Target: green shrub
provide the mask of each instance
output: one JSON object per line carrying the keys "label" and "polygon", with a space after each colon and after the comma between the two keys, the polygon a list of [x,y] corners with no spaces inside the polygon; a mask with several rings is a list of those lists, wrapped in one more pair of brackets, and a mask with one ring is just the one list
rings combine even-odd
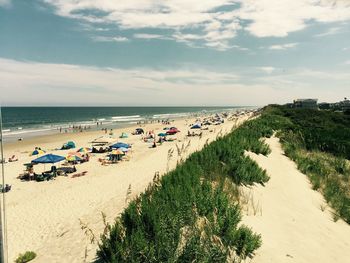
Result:
{"label": "green shrub", "polygon": [[28,262],[32,260],[36,257],[36,253],[32,251],[27,251],[23,254],[19,254],[18,258],[14,261],[17,263],[24,263]]}

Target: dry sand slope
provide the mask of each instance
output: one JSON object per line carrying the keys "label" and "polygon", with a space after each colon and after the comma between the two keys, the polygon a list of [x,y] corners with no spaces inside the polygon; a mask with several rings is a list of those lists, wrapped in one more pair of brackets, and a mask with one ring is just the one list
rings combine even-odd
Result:
{"label": "dry sand slope", "polygon": [[273,152],[267,157],[250,153],[249,156],[265,169],[271,178],[265,187],[259,186],[244,190],[246,196],[250,201],[250,208],[253,202],[254,209],[244,212],[244,223],[262,235],[263,244],[252,261],[260,263],[271,262],[296,262],[300,263],[339,262],[343,263],[350,262],[350,226],[341,220],[334,222],[329,208],[322,211],[326,204],[320,192],[313,191],[307,177],[297,170],[295,163],[285,156],[278,139],[274,137],[266,140]]}

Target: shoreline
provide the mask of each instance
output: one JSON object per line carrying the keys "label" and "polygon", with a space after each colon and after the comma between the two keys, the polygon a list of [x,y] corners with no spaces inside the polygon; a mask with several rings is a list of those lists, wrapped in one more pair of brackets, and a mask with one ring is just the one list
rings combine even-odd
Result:
{"label": "shoreline", "polygon": [[[256,108],[255,106],[244,107],[238,106],[236,107],[226,107],[220,108],[212,107],[212,110],[192,111],[155,114],[152,115],[139,113],[136,115],[108,116],[104,118],[95,118],[88,120],[79,120],[63,123],[47,123],[40,126],[26,127],[24,129],[21,127],[7,127],[3,127],[3,137],[4,143],[9,143],[14,142],[20,139],[27,140],[34,137],[39,137],[49,135],[56,135],[62,133],[74,133],[74,127],[76,128],[80,127],[84,131],[92,131],[101,130],[101,128],[113,129],[126,128],[136,125],[140,122],[143,124],[148,124],[160,120],[174,120],[188,118],[225,112],[234,112],[248,110]],[[198,109],[203,108],[207,108],[205,107],[198,107]],[[180,109],[184,107],[177,107]]]}
{"label": "shoreline", "polygon": [[[118,138],[122,133],[126,131],[131,135],[131,131],[133,131],[137,128],[151,128],[160,125],[167,126],[161,123],[156,122],[150,123],[134,124],[130,124],[122,127],[112,128],[107,128],[108,131],[107,134],[101,129],[95,129],[85,130],[82,132],[73,132],[63,133],[45,134],[43,135],[30,137],[24,140],[20,141],[17,140],[8,142],[4,142],[4,150],[5,154],[10,149],[14,149],[19,152],[19,147],[24,147],[33,146],[33,150],[36,144],[37,145],[56,142],[58,147],[62,146],[62,144],[68,141],[72,140],[73,137],[82,136],[88,136],[95,139],[102,136],[109,136],[110,129],[114,130],[113,131],[113,136],[115,140],[123,140],[123,138]],[[192,116],[190,117],[180,117],[171,121],[171,123],[179,122],[191,119],[196,119]],[[56,148],[49,150],[58,150]],[[9,157],[10,156],[5,156],[5,159]]]}

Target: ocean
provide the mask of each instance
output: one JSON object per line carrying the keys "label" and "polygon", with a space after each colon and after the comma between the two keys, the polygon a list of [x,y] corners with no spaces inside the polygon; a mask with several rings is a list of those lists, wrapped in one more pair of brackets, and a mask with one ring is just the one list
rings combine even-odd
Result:
{"label": "ocean", "polygon": [[[173,119],[206,112],[218,112],[236,110],[243,107],[3,107],[2,111],[3,131],[4,141],[8,140],[42,135],[59,132],[60,128],[63,130],[70,129],[74,126],[80,126],[95,129],[104,127],[115,128],[131,125],[140,121],[163,119]],[[97,122],[101,124],[97,126]]]}

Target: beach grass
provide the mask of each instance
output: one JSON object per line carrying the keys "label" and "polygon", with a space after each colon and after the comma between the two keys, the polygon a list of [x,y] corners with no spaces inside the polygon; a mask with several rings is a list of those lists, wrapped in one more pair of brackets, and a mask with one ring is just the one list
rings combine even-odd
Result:
{"label": "beach grass", "polygon": [[241,218],[239,185],[265,184],[270,178],[255,162],[245,155],[246,151],[267,155],[271,152],[262,139],[277,134],[281,141],[286,155],[296,162],[299,169],[309,177],[314,189],[322,192],[327,202],[334,210],[334,220],[340,217],[350,224],[350,203],[349,184],[350,172],[349,161],[350,145],[343,142],[348,140],[347,126],[350,122],[347,116],[335,112],[305,111],[276,106],[265,107],[260,117],[245,123],[230,133],[205,146],[202,150],[191,154],[186,161],[181,161],[176,168],[149,185],[148,189],[129,204],[123,213],[112,225],[106,224],[106,228],[99,244],[98,257],[106,262],[220,262],[230,261],[238,262],[254,255],[254,251],[262,245],[261,236],[240,223]]}
{"label": "beach grass", "polygon": [[99,245],[98,257],[105,262],[224,262],[228,260],[236,262],[254,255],[254,251],[261,246],[262,241],[260,236],[247,227],[239,224],[241,220],[237,185],[265,184],[269,179],[268,175],[253,161],[245,156],[245,151],[252,151],[256,153],[268,154],[271,149],[259,138],[272,135],[274,131],[259,119],[247,122],[227,135],[219,138],[214,142],[205,146],[202,150],[194,153],[185,161],[180,163],[174,170],[169,172],[161,178],[156,178],[146,191],[130,203],[123,213],[112,225],[107,224]]}
{"label": "beach grass", "polygon": [[[313,189],[321,192],[330,206],[334,209],[334,219],[341,218],[350,224],[350,167],[349,163],[350,153],[350,116],[339,112],[311,110],[291,109],[280,106],[275,106],[266,108],[262,117],[270,119],[271,127],[278,131],[277,135],[280,139],[286,155],[294,161],[297,165],[299,170],[308,176],[312,185]],[[281,123],[276,123],[274,119],[280,119]]]}
{"label": "beach grass", "polygon": [[24,253],[19,255],[15,261],[15,263],[24,263],[29,262],[34,259],[36,258],[36,253],[32,251],[27,251]]}

